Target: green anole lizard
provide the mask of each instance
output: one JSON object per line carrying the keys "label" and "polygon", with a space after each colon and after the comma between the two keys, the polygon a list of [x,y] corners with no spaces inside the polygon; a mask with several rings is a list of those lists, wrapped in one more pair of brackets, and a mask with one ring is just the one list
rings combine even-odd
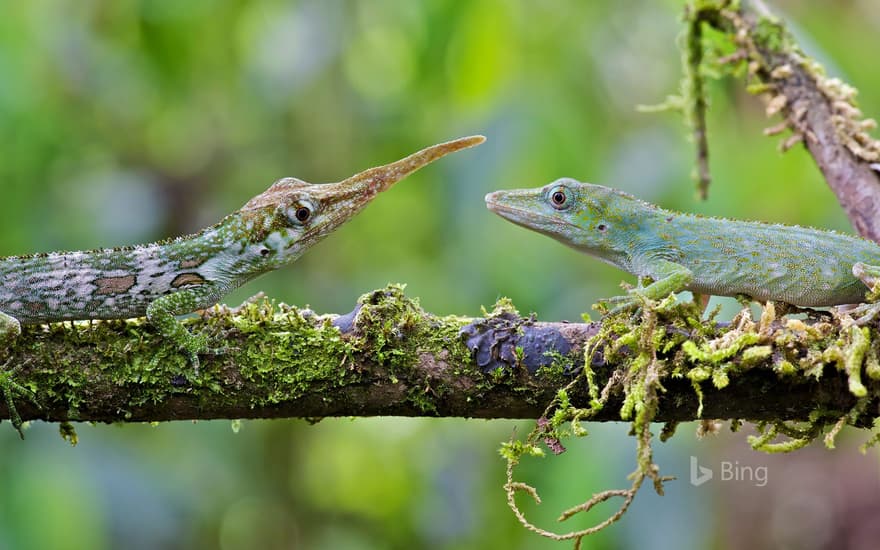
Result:
{"label": "green anole lizard", "polygon": [[[616,310],[638,306],[644,299],[659,300],[674,292],[689,290],[699,294],[729,296],[745,295],[760,301],[779,301],[798,306],[830,306],[862,303],[880,278],[880,246],[872,241],[831,231],[779,224],[703,217],[665,210],[618,190],[564,178],[541,188],[492,192],[485,197],[487,208],[514,223],[544,234],[639,277],[651,279],[650,284],[630,289],[629,294],[607,300]],[[880,310],[880,304],[863,304],[850,311],[860,324],[869,322]]]}
{"label": "green anole lizard", "polygon": [[[191,235],[145,245],[72,252],[57,252],[0,258],[0,344],[12,345],[21,331],[21,325],[73,320],[127,318],[145,316],[156,329],[185,353],[197,373],[199,364],[198,354],[209,350],[206,338],[189,332],[175,316],[212,306],[224,295],[253,278],[292,262],[310,247],[362,210],[377,194],[418,169],[450,153],[483,143],[484,136],[471,136],[428,147],[401,160],[365,171],[337,183],[313,185],[294,178],[283,178],[213,226]],[[0,382],[9,404],[10,379],[1,377]]]}

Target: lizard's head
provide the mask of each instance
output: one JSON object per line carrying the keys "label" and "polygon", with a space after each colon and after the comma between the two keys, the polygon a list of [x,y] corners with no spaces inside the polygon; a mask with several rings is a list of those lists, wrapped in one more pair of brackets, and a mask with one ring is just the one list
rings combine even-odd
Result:
{"label": "lizard's head", "polygon": [[422,167],[450,153],[480,144],[486,139],[482,136],[471,136],[428,147],[403,159],[384,166],[372,168],[337,183],[312,184],[293,178],[287,178],[277,181],[266,191],[250,200],[237,213],[249,242],[248,251],[261,265],[271,268],[293,260],[314,244],[357,214],[379,193],[388,189],[398,181]]}
{"label": "lizard's head", "polygon": [[488,208],[502,217],[516,224],[552,237],[561,242],[584,252],[601,255],[605,251],[615,251],[619,249],[623,240],[638,226],[640,213],[649,205],[623,192],[603,186],[579,182],[570,178],[561,178],[541,188],[497,191],[487,194],[485,198]]}

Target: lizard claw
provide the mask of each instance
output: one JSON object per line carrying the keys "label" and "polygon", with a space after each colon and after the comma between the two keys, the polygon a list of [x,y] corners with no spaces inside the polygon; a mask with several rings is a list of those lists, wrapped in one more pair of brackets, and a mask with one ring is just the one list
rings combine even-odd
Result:
{"label": "lizard claw", "polygon": [[214,347],[208,347],[209,338],[204,335],[194,335],[191,343],[186,346],[183,351],[187,355],[189,363],[193,368],[196,379],[199,377],[200,362],[199,355],[220,356],[228,353],[238,348],[228,346]]}
{"label": "lizard claw", "polygon": [[200,334],[198,335],[190,335],[190,337],[182,348],[182,350],[187,357],[189,363],[192,367],[196,378],[199,377],[200,362],[199,355],[201,353],[205,353],[208,348],[207,344],[208,340],[206,336]]}
{"label": "lizard claw", "polygon": [[856,325],[861,326],[869,324],[877,318],[878,314],[880,314],[880,303],[866,303],[856,306],[856,307],[845,312],[853,321]]}
{"label": "lizard claw", "polygon": [[7,369],[10,359],[0,367],[0,390],[2,392],[9,415],[10,421],[22,440],[24,439],[24,434],[22,428],[23,422],[14,404],[14,395],[17,394],[28,399],[34,403],[38,408],[42,406],[36,401],[36,397],[33,391],[15,381],[14,377],[21,369],[22,365],[17,365],[11,369]]}
{"label": "lizard claw", "polygon": [[854,276],[862,281],[869,289],[865,297],[866,302],[845,310],[838,307],[838,311],[846,314],[856,325],[860,326],[868,324],[875,320],[880,312],[880,277],[880,267],[866,264],[861,262],[856,262],[852,267],[852,272]]}
{"label": "lizard claw", "polygon": [[637,315],[645,303],[646,298],[635,289],[630,289],[627,295],[616,296],[600,300],[597,304],[597,309],[605,315],[612,315],[624,311],[633,310]]}
{"label": "lizard claw", "polygon": [[[852,267],[852,271],[853,275],[864,283],[869,289],[865,296],[866,304],[862,304],[869,306],[880,300],[880,267],[859,262],[856,262]],[[876,315],[876,311],[871,317]],[[861,308],[861,305],[855,309]]]}
{"label": "lizard claw", "polygon": [[200,361],[197,352],[189,351],[187,353],[189,362],[193,369],[195,377],[198,378],[199,376]]}

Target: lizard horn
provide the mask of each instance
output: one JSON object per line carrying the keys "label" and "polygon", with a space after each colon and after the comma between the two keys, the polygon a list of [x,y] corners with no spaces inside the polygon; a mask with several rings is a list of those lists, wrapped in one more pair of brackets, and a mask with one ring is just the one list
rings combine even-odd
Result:
{"label": "lizard horn", "polygon": [[485,141],[485,136],[475,135],[430,146],[395,162],[363,171],[340,182],[313,185],[295,178],[284,178],[277,181],[267,190],[249,201],[240,209],[243,211],[256,210],[264,207],[277,205],[281,199],[289,193],[307,188],[319,197],[330,198],[333,202],[350,201],[357,211],[370,202],[375,195],[389,188],[395,183],[413,172],[450,153],[477,145]]}
{"label": "lizard horn", "polygon": [[359,193],[364,193],[369,196],[388,189],[394,184],[405,177],[432,162],[450,153],[475,146],[484,142],[486,138],[481,135],[474,135],[430,146],[397,161],[383,166],[371,168],[348,178],[336,184],[340,187],[357,189]]}

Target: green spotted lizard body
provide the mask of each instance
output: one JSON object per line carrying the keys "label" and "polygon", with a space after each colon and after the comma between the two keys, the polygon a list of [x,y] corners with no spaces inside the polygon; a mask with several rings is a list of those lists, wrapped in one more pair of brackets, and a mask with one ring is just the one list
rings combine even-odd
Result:
{"label": "green spotted lizard body", "polygon": [[[391,164],[367,170],[338,183],[313,185],[294,178],[283,178],[215,225],[192,235],[146,245],[73,252],[55,252],[0,258],[0,342],[11,346],[21,331],[21,325],[71,320],[127,318],[145,316],[156,329],[182,350],[197,370],[198,354],[208,350],[206,338],[190,333],[175,316],[211,306],[227,293],[260,274],[279,268],[295,260],[310,247],[362,210],[377,194],[411,173],[445,155],[484,142],[483,136],[472,136],[429,147]],[[8,379],[0,380],[10,406]]]}
{"label": "green spotted lizard body", "polygon": [[[779,301],[809,307],[864,303],[866,292],[877,283],[880,247],[872,241],[831,231],[796,226],[704,217],[665,210],[615,189],[562,178],[542,188],[492,192],[485,197],[489,209],[518,225],[537,231],[639,277],[653,280],[649,285],[632,289],[630,295],[611,299],[609,303],[622,307],[636,306],[640,298],[661,299],[673,292],[688,290],[701,294],[727,296],[745,295],[760,301]],[[877,307],[862,306],[863,321],[877,314]]]}

